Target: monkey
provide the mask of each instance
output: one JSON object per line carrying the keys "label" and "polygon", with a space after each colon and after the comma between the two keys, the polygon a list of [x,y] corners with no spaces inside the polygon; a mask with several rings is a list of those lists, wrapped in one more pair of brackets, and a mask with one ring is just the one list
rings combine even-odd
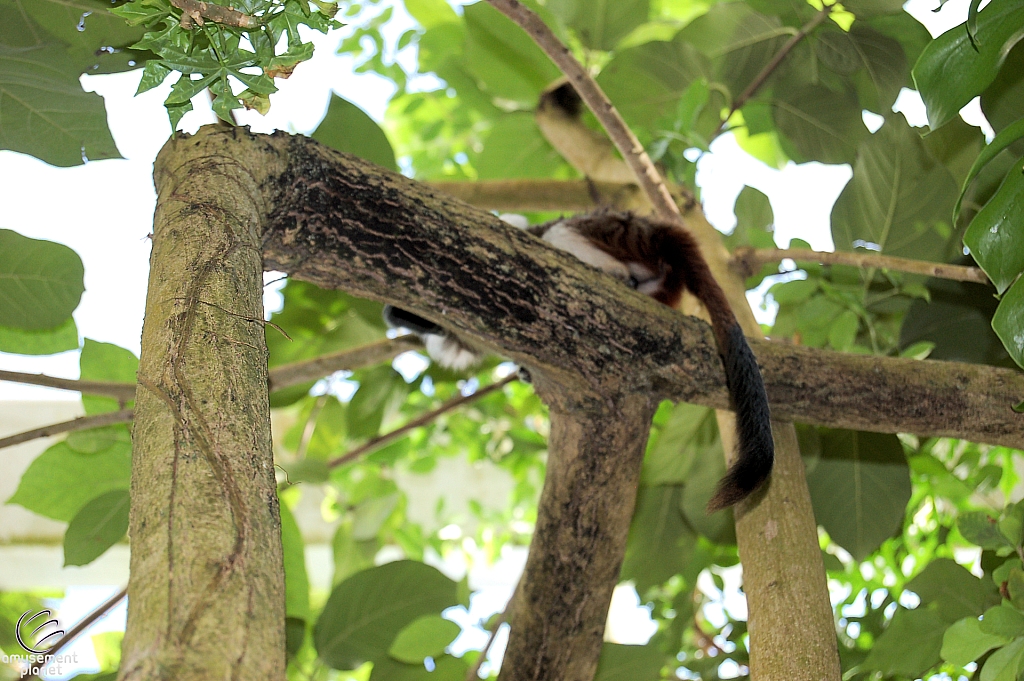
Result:
{"label": "monkey", "polygon": [[[737,455],[706,507],[709,513],[731,506],[752,494],[768,479],[774,464],[774,448],[770,422],[770,411],[759,367],[740,326],[722,290],[714,278],[694,238],[682,227],[673,222],[644,217],[625,212],[602,210],[525,228],[531,233],[555,247],[570,253],[583,262],[609,273],[636,290],[670,307],[677,308],[685,289],[697,297],[708,311],[718,351],[723,361],[731,405],[735,412],[738,440]],[[442,327],[411,313],[386,305],[385,318],[391,326],[407,328],[422,337],[428,354],[440,365],[457,370],[465,370],[483,358],[480,352]]]}

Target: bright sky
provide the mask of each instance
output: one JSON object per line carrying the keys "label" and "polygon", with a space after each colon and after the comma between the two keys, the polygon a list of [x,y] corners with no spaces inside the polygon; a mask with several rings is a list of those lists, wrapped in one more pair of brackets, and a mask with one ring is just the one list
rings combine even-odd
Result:
{"label": "bright sky", "polygon": [[[170,85],[134,97],[141,71],[83,78],[84,87],[105,97],[110,128],[125,160],[100,161],[69,169],[55,168],[28,156],[8,151],[0,151],[0,226],[30,237],[56,241],[72,247],[84,260],[86,290],[75,316],[81,336],[121,345],[138,354],[148,271],[149,241],[155,198],[151,176],[153,159],[170,132],[162,104]],[[734,224],[733,201],[744,185],[754,186],[769,195],[775,212],[777,242],[784,247],[796,235],[820,249],[832,248],[827,222],[832,204],[851,175],[848,166],[790,165],[781,171],[769,168],[740,151],[731,137],[726,136],[700,161],[698,180],[703,188],[706,213],[714,225],[728,232]],[[262,133],[278,129],[304,133],[312,131],[323,115],[332,89],[360,106],[377,120],[381,120],[392,88],[388,82],[374,75],[353,73],[352,59],[333,54],[343,32],[328,35],[312,34],[317,56],[300,66],[288,81],[278,81],[282,91],[272,96],[272,109],[266,118],[252,112],[240,112],[241,122]],[[77,351],[49,357],[29,357],[0,353],[0,369],[78,377]],[[928,11],[936,0],[911,0],[907,7],[936,34],[961,22],[969,0],[949,0],[938,14]],[[78,399],[73,393],[0,382],[0,399]],[[181,128],[190,132],[214,119],[206,98],[195,98],[196,110],[183,117]],[[925,115],[917,95],[906,90],[898,103],[914,124],[923,125]],[[391,30],[392,41],[412,23],[399,2]],[[976,103],[964,117],[975,123],[981,118]],[[400,54],[400,61],[415,59],[411,48]],[[429,78],[420,87],[432,88]]]}

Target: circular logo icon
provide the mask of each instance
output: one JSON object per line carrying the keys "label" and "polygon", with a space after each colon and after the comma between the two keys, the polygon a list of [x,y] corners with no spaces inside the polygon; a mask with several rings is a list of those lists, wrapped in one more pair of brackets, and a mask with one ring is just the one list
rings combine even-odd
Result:
{"label": "circular logo icon", "polygon": [[[53,648],[53,644],[46,648],[43,643],[52,638],[54,644],[64,635],[65,631],[59,628],[59,621],[50,617],[51,612],[48,608],[34,613],[30,610],[22,614],[18,621],[16,629],[16,635],[18,642],[23,648],[31,653],[42,655],[49,653]],[[31,626],[31,622],[40,618],[50,618],[38,624],[27,639],[22,633],[23,627]],[[53,626],[53,630],[40,637],[40,632],[49,626]]]}

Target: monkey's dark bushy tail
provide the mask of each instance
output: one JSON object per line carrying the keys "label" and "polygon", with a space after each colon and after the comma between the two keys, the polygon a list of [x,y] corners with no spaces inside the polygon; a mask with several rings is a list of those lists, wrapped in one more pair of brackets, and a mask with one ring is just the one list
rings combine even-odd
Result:
{"label": "monkey's dark bushy tail", "polygon": [[770,422],[770,412],[761,374],[755,358],[723,292],[713,277],[696,242],[687,232],[673,226],[670,232],[671,248],[681,260],[673,265],[667,276],[681,278],[687,288],[704,304],[710,315],[718,349],[722,357],[732,406],[736,414],[737,456],[706,507],[709,513],[728,507],[747,497],[767,480],[774,465],[774,447]]}

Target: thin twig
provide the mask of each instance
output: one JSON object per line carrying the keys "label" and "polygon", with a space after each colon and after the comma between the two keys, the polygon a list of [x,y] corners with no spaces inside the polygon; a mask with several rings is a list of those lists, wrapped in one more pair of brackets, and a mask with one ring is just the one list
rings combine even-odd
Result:
{"label": "thin twig", "polygon": [[322,378],[341,370],[354,370],[374,365],[393,358],[406,351],[422,348],[422,342],[414,335],[405,335],[392,339],[388,339],[308,360],[283,365],[273,368],[269,374],[270,389],[274,391]]}
{"label": "thin twig", "polygon": [[[69,630],[47,651],[46,655],[56,655],[84,631],[99,619],[106,615],[127,596],[127,586],[102,603],[80,620]],[[38,679],[36,675],[26,677],[27,680]]]}
{"label": "thin twig", "polygon": [[467,672],[465,681],[479,681],[479,671],[483,663],[486,659],[489,651],[493,644],[502,625],[506,619],[507,610],[499,614],[498,618],[494,621],[494,627],[490,634],[488,639],[480,654],[472,666]]}
{"label": "thin twig", "polygon": [[444,414],[466,404],[477,400],[505,386],[518,378],[517,374],[513,373],[507,377],[486,387],[482,388],[467,396],[463,396],[450,400],[438,408],[426,413],[395,430],[372,439],[366,443],[347,453],[328,462],[328,468],[335,468],[358,458],[374,450],[399,438],[410,431],[427,424]]}
{"label": "thin twig", "polygon": [[78,391],[84,393],[109,397],[116,399],[121,402],[127,402],[135,399],[135,384],[86,381],[59,378],[41,374],[30,374],[10,371],[0,370],[0,380],[48,387],[60,389]]}
{"label": "thin twig", "polygon": [[[354,370],[377,364],[404,352],[421,348],[423,343],[415,336],[406,335],[311,359],[282,365],[273,369],[268,373],[271,390],[278,390],[322,378],[340,370]],[[135,399],[136,383],[113,383],[67,379],[40,374],[32,374],[0,370],[0,380],[48,387],[110,397],[126,403]]]}
{"label": "thin twig", "polygon": [[120,411],[105,413],[77,418],[72,420],[54,424],[2,438],[0,438],[0,449],[23,443],[29,441],[62,433],[82,430],[120,423],[130,422],[133,418],[133,409],[125,409]]}
{"label": "thin twig", "polygon": [[238,11],[230,7],[205,2],[201,0],[170,0],[170,4],[183,11],[183,15],[179,23],[184,29],[190,29],[194,26],[202,26],[206,20],[234,27],[246,29],[257,27],[259,22],[256,18]]}
{"label": "thin twig", "polygon": [[849,252],[822,252],[804,249],[755,249],[748,247],[741,247],[734,250],[731,267],[745,277],[752,276],[762,264],[777,262],[786,259],[869,268],[877,268],[904,272],[957,281],[987,284],[991,283],[981,268],[922,261],[873,253]]}
{"label": "thin twig", "polygon": [[526,31],[559,68],[597,118],[637,178],[638,182],[648,196],[656,212],[664,219],[679,220],[680,212],[667,187],[642,145],[626,124],[614,106],[595,81],[567,48],[537,15],[517,0],[488,0],[489,3]]}
{"label": "thin twig", "polygon": [[767,80],[800,41],[829,16],[833,8],[833,4],[826,4],[815,15],[788,40],[734,101],[728,113],[721,121],[711,137],[713,139],[718,136],[729,119],[738,110],[762,87]]}

